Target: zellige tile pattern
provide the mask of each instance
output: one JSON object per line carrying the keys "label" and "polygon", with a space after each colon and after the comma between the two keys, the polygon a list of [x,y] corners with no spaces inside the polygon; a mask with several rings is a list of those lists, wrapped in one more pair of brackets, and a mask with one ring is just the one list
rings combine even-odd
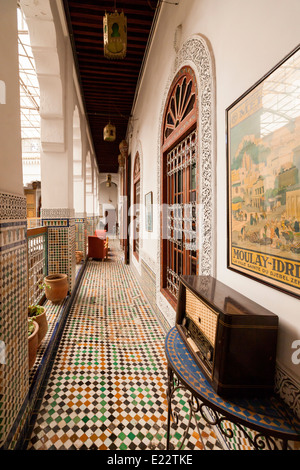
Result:
{"label": "zellige tile pattern", "polygon": [[[165,334],[138,284],[129,265],[124,265],[117,247],[117,241],[110,241],[114,246],[107,261],[89,261],[66,324],[29,443],[27,449],[73,449],[132,450],[165,449],[167,422],[167,402],[166,398],[167,366],[164,350]],[[183,391],[176,396],[175,408],[180,410],[181,419],[178,425],[172,424],[172,442],[176,449],[187,425],[189,411]],[[221,449],[221,445],[212,429],[200,422],[202,437],[208,449]],[[202,445],[194,426],[185,450],[200,449]]]}
{"label": "zellige tile pattern", "polygon": [[[4,445],[9,435],[27,394],[28,390],[28,350],[27,327],[27,251],[26,234],[27,230],[26,215],[26,197],[0,192],[0,343],[0,446]],[[18,429],[12,439],[18,439]]]}

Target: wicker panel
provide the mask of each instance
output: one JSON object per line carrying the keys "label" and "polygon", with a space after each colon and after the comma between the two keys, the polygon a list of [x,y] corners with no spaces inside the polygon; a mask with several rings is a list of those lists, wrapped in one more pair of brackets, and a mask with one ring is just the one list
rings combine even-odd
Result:
{"label": "wicker panel", "polygon": [[[191,318],[196,325],[198,325],[202,332],[214,347],[215,345],[215,340],[217,324],[218,314],[209,308],[187,289],[186,292],[186,311],[187,317]],[[199,323],[199,319],[201,320]]]}

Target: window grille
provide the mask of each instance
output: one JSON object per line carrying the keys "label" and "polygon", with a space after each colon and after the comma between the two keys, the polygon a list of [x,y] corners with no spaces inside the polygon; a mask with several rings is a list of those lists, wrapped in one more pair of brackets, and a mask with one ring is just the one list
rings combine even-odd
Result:
{"label": "window grille", "polygon": [[140,160],[139,153],[137,153],[135,158],[133,178],[134,188],[134,215],[133,213],[134,220],[133,229],[134,227],[133,240],[133,251],[136,257],[139,258],[140,235],[139,236],[140,228]]}
{"label": "window grille", "polygon": [[196,274],[197,250],[196,245],[197,209],[196,205],[197,201],[196,178],[197,154],[197,131],[194,130],[167,154],[167,199],[168,209],[167,226],[168,230],[167,249],[167,289],[175,298],[177,295],[180,274]]}

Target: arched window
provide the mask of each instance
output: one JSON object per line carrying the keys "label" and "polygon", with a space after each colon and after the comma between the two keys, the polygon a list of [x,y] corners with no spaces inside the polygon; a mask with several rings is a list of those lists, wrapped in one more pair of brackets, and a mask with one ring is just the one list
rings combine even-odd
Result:
{"label": "arched window", "polygon": [[197,90],[195,77],[191,67],[184,67],[177,74],[170,89],[164,115],[162,135],[162,192],[162,204],[166,205],[167,209],[164,213],[163,220],[163,232],[161,241],[162,271],[161,286],[163,291],[173,303],[176,302],[180,275],[197,274],[197,249],[196,245],[197,237],[197,173],[198,146],[197,135]]}
{"label": "arched window", "polygon": [[140,159],[139,154],[137,151],[135,158],[133,174],[133,192],[134,190],[133,199],[134,206],[135,208],[134,212],[133,231],[134,229],[133,238],[133,252],[137,259],[139,259],[139,244],[140,214]]}

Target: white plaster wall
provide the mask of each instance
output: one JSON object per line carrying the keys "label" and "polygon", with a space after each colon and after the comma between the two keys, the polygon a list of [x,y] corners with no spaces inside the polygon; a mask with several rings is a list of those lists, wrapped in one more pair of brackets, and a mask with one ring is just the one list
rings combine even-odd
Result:
{"label": "white plaster wall", "polygon": [[[118,216],[118,187],[116,184],[112,183],[111,187],[107,187],[105,182],[101,182],[99,186],[99,203],[101,206],[100,214],[101,220],[103,224],[107,223],[113,224],[111,223],[117,222]],[[115,220],[112,218],[106,221],[105,215],[105,211],[115,211]],[[114,228],[109,227],[110,232]]]}
{"label": "white plaster wall", "polygon": [[[89,150],[92,155],[92,143],[88,135],[89,130],[86,120],[75,70],[72,50],[63,16],[59,2],[50,2],[43,0],[37,5],[34,0],[22,0],[22,6],[29,17],[28,21],[30,36],[33,46],[41,92],[41,140],[42,144],[41,157],[41,172],[43,199],[43,208],[49,209],[66,208],[84,213],[86,209],[85,199],[86,155]],[[74,173],[73,156],[78,162],[75,166],[75,174],[82,177],[81,181],[73,182]],[[77,110],[76,115],[76,124],[74,130],[74,113],[75,105]],[[75,201],[74,198],[74,185],[76,186],[75,191]],[[91,164],[94,165],[93,157]]]}
{"label": "white plaster wall", "polygon": [[0,99],[0,191],[21,195],[23,195],[21,144],[20,111],[20,99],[18,73],[17,27],[16,0],[12,0],[8,2],[4,0],[0,0],[0,62],[2,65],[0,69],[0,79],[2,92]]}
{"label": "white plaster wall", "polygon": [[[297,299],[232,272],[227,269],[226,159],[225,121],[225,109],[298,45],[300,37],[299,32],[300,4],[299,0],[230,0],[181,0],[178,6],[163,4],[157,32],[149,56],[139,95],[134,112],[133,136],[137,130],[143,146],[144,163],[143,193],[154,191],[154,202],[157,202],[157,173],[155,168],[158,164],[157,144],[160,133],[158,126],[164,92],[174,73],[174,63],[176,52],[173,45],[175,30],[178,25],[182,24],[181,44],[194,34],[204,35],[210,42],[215,60],[216,74],[216,151],[217,243],[217,278],[277,314],[280,320],[280,329],[278,345],[278,363],[300,380],[300,366],[292,363],[292,342],[300,337],[300,301]],[[145,239],[142,246],[146,256],[156,262],[159,227],[154,227],[155,239]]]}

